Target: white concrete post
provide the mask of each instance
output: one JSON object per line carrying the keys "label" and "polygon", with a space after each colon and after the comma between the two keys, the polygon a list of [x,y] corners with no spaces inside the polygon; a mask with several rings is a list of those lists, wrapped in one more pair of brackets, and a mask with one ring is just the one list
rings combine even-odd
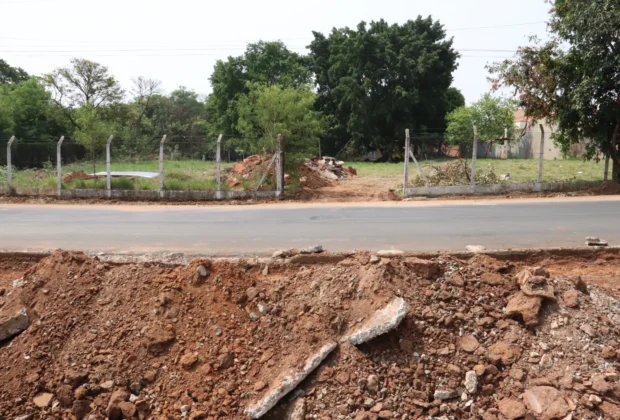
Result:
{"label": "white concrete post", "polygon": [[284,190],[283,180],[284,182],[284,170],[282,162],[282,136],[278,133],[277,140],[277,164],[276,169],[277,175],[276,173],[277,181],[277,190],[281,196]]}
{"label": "white concrete post", "polygon": [[160,143],[159,166],[160,186],[159,190],[160,192],[160,198],[163,198],[164,194],[164,147],[167,136],[168,135],[163,135],[163,136]]}
{"label": "white concrete post", "polygon": [[608,180],[609,166],[610,157],[608,156],[606,156],[605,159],[604,176],[604,181],[606,181]]}
{"label": "white concrete post", "polygon": [[7,184],[9,191],[12,187],[12,169],[11,150],[11,146],[15,139],[15,136],[12,136],[7,144]]}
{"label": "white concrete post", "polygon": [[504,159],[506,159],[506,161],[509,157],[509,149],[508,132],[508,128],[505,128],[504,135]]}
{"label": "white concrete post", "polygon": [[216,157],[217,173],[217,192],[221,192],[221,146],[222,134],[221,133],[218,137],[217,142]]}
{"label": "white concrete post", "polygon": [[476,126],[473,127],[474,135],[473,150],[472,157],[471,180],[471,186],[473,190],[475,190],[476,180],[476,169],[477,157],[478,135],[478,131]]}
{"label": "white concrete post", "polygon": [[545,135],[544,128],[542,124],[540,124],[541,135],[540,144],[539,164],[538,173],[538,183],[541,184],[543,175],[544,149]]}
{"label": "white concrete post", "polygon": [[113,139],[113,138],[112,134],[108,139],[106,145],[106,162],[107,180],[106,184],[107,190],[107,196],[111,198],[111,171],[110,167],[111,163],[110,146]]}
{"label": "white concrete post", "polygon": [[404,171],[403,194],[403,196],[406,196],[406,189],[408,188],[409,168],[409,162],[410,158],[409,154],[410,150],[410,134],[409,129],[406,129],[405,132],[406,136],[405,143],[405,150]]}
{"label": "white concrete post", "polygon": [[59,140],[57,144],[57,194],[58,198],[61,198],[62,192],[62,172],[61,168],[62,166],[61,151],[61,147],[64,140],[64,136],[62,136]]}

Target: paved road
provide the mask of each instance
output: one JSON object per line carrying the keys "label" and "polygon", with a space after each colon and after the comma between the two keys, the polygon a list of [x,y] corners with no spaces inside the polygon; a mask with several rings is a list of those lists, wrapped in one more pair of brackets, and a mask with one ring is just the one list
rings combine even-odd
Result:
{"label": "paved road", "polygon": [[0,206],[0,250],[35,250],[57,248],[115,252],[155,252],[159,251],[229,255],[270,252],[276,249],[320,244],[331,251],[395,249],[418,251],[461,250],[468,244],[479,244],[491,249],[536,247],[581,246],[586,236],[600,236],[620,246],[620,201],[589,201],[516,203],[494,202],[459,204],[400,203],[390,207],[348,206],[245,207],[75,206],[51,206],[8,205]]}

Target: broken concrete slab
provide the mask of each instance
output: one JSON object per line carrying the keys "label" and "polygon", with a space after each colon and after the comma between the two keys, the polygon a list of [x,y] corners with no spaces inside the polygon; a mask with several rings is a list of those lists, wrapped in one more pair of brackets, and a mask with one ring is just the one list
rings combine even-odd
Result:
{"label": "broken concrete slab", "polygon": [[30,320],[25,308],[17,310],[10,315],[4,314],[0,314],[0,341],[7,339],[16,335],[28,328],[30,324]]}
{"label": "broken concrete slab", "polygon": [[286,367],[266,392],[261,399],[250,405],[243,413],[253,419],[259,419],[276,405],[278,401],[293,390],[309,375],[319,366],[322,362],[337,346],[337,342],[329,341],[316,352],[307,358],[300,371],[294,367]]}
{"label": "broken concrete slab", "polygon": [[376,255],[383,258],[387,258],[400,257],[405,255],[404,251],[398,250],[379,250],[381,251],[377,251]]}
{"label": "broken concrete slab", "polygon": [[385,307],[375,312],[373,316],[361,326],[341,340],[343,343],[347,341],[354,345],[359,345],[386,333],[394,329],[400,324],[407,314],[408,310],[408,305],[404,299],[400,298],[395,298]]}

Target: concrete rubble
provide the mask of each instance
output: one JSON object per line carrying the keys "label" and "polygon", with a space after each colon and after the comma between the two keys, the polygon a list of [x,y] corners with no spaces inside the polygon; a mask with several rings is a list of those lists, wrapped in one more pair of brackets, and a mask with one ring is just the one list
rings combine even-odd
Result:
{"label": "concrete rubble", "polygon": [[394,298],[387,306],[380,310],[376,311],[372,317],[360,327],[355,330],[341,340],[342,342],[347,341],[354,345],[360,345],[384,334],[396,328],[400,324],[407,314],[408,309],[408,305],[404,299],[400,298]]}
{"label": "concrete rubble", "polygon": [[4,311],[0,312],[0,341],[3,341],[20,333],[28,328],[30,324],[30,319],[25,308],[23,308],[13,312]]}

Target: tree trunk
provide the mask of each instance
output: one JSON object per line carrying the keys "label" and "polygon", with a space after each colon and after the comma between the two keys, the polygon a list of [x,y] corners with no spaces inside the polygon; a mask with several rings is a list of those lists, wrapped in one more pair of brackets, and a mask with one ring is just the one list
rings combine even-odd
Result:
{"label": "tree trunk", "polygon": [[612,177],[611,179],[618,184],[620,184],[620,158],[617,157],[610,160],[612,160]]}

